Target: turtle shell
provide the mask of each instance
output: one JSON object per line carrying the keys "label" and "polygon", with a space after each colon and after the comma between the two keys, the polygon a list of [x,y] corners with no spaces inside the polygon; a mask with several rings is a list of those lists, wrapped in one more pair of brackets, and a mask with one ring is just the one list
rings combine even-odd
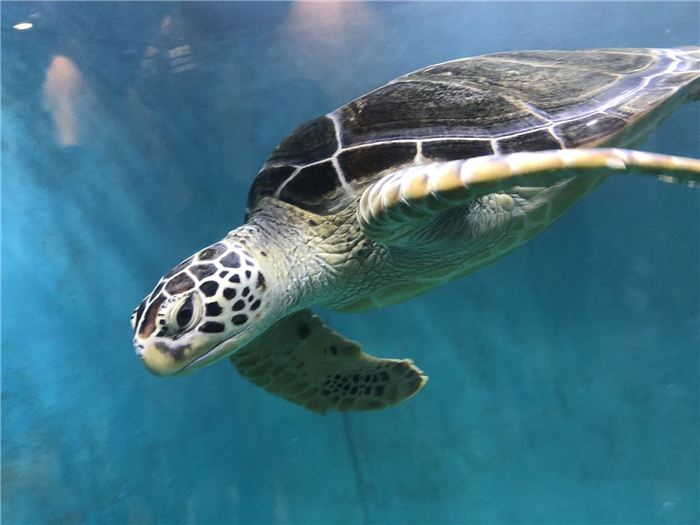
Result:
{"label": "turtle shell", "polygon": [[262,197],[270,196],[322,216],[335,213],[357,199],[364,189],[387,171],[415,163],[461,159],[491,154],[617,144],[624,131],[697,77],[700,55],[697,48],[680,48],[673,50],[639,49],[604,49],[585,51],[537,51],[500,53],[452,61],[428,67],[398,78],[330,113],[300,126],[275,149],[255,179],[248,198],[247,215],[253,211]]}

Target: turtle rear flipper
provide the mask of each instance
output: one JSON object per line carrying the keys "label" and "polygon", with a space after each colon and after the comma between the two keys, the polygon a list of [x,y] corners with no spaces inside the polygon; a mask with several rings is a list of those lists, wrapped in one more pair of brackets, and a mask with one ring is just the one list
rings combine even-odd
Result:
{"label": "turtle rear flipper", "polygon": [[621,149],[602,149],[571,149],[515,153],[504,155],[491,155],[461,160],[420,165],[399,170],[386,176],[367,190],[362,196],[357,214],[360,225],[365,235],[385,245],[410,245],[420,221],[431,219],[441,212],[473,202],[484,196],[500,192],[508,193],[514,188],[538,188],[551,186],[560,182],[582,177],[601,179],[616,174],[653,176],[665,182],[671,182],[692,186],[700,186],[700,160]]}
{"label": "turtle rear flipper", "polygon": [[230,360],[242,376],[271,393],[321,414],[331,410],[345,411],[352,410],[362,411],[386,408],[409,398],[418,392],[427,381],[427,377],[409,360],[378,359],[363,353],[360,345],[346,339],[324,325],[321,319],[305,309],[280,320],[252,342],[231,356]]}

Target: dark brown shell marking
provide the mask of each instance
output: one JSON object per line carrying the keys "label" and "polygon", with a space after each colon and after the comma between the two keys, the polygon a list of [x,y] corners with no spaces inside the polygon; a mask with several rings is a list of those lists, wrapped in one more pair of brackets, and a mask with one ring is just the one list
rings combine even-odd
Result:
{"label": "dark brown shell marking", "polygon": [[247,216],[253,211],[262,197],[270,196],[320,215],[335,213],[355,200],[366,187],[388,170],[417,162],[445,161],[499,153],[593,146],[612,141],[619,133],[680,90],[698,82],[700,53],[697,48],[672,49],[603,49],[583,51],[529,51],[500,53],[452,61],[427,67],[394,80],[326,115],[301,126],[280,143],[261,170],[252,187],[248,199]]}

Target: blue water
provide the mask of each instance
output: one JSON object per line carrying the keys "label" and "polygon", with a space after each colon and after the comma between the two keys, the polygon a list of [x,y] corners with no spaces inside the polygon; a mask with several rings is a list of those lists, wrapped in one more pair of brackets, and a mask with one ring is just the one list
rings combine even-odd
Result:
{"label": "blue water", "polygon": [[[184,379],[156,379],[142,367],[132,348],[129,314],[160,277],[176,263],[241,224],[248,186],[271,150],[292,129],[403,73],[440,61],[503,50],[632,46],[659,47],[700,44],[700,4],[695,2],[423,3],[290,4],[286,3],[2,3],[2,523],[292,523],[597,523],[699,523],[700,193],[650,180],[611,180],[520,251],[464,279],[412,301],[377,312],[349,315],[317,310],[329,324],[376,356],[413,359],[431,378],[423,392],[389,411],[320,416],[270,395],[243,380],[225,360]],[[699,107],[681,107],[646,144],[648,150],[700,157]],[[23,20],[35,24],[29,31],[12,29]]]}

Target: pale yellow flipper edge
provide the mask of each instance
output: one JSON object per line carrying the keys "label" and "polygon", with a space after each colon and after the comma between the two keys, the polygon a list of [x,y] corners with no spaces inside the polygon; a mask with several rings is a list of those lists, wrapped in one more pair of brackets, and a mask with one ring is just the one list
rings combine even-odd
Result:
{"label": "pale yellow flipper edge", "polygon": [[515,186],[526,187],[549,186],[575,177],[594,176],[606,176],[617,174],[654,176],[659,180],[700,187],[700,160],[624,149],[570,149],[534,152],[526,152],[478,157],[469,159],[420,165],[402,169],[388,175],[369,188],[362,196],[358,210],[358,219],[364,233],[375,241],[387,244],[405,236],[415,221],[470,202],[494,192],[505,191]]}

